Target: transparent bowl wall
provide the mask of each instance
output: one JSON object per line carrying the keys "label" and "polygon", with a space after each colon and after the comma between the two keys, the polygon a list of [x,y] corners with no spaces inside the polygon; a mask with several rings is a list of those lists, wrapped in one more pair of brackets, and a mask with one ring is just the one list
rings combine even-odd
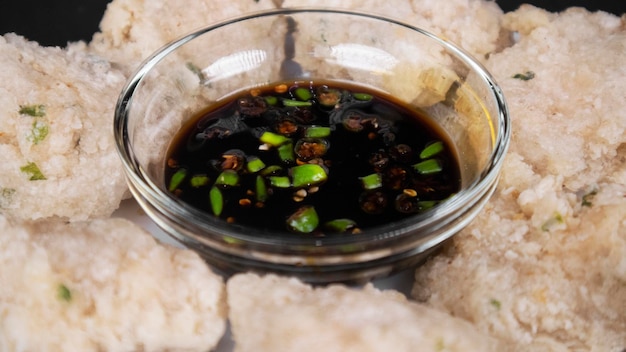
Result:
{"label": "transparent bowl wall", "polygon": [[[190,248],[197,250],[209,263],[227,273],[245,270],[268,271],[296,275],[307,281],[318,282],[365,280],[417,264],[442,243],[470,222],[488,199],[496,186],[499,169],[509,141],[509,124],[506,104],[499,88],[482,66],[457,47],[418,28],[371,15],[320,9],[295,9],[260,13],[228,21],[197,31],[169,44],[146,60],[129,82],[119,98],[115,118],[115,135],[133,195],[152,219],[172,237]],[[170,196],[165,189],[163,175],[166,152],[174,135],[197,111],[238,91],[278,81],[307,81],[317,79],[355,82],[394,96],[423,110],[446,130],[456,148],[461,165],[462,191],[431,211],[374,229],[368,229],[358,236],[313,238],[267,232],[226,223],[190,207]]]}

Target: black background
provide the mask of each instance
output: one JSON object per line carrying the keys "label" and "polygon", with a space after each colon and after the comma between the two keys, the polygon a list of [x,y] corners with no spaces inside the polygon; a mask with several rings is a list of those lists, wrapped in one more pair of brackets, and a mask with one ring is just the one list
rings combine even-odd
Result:
{"label": "black background", "polygon": [[[14,32],[45,45],[65,46],[68,41],[90,40],[94,32],[98,31],[98,26],[109,0],[0,0],[0,34]],[[522,2],[530,3],[551,11],[559,11],[572,6],[582,6],[592,11],[602,10],[619,15],[626,13],[626,1],[622,0],[602,1],[562,0],[529,0],[525,1],[505,0],[497,0],[497,2],[504,11],[514,11]],[[389,1],[391,7],[394,1]]]}

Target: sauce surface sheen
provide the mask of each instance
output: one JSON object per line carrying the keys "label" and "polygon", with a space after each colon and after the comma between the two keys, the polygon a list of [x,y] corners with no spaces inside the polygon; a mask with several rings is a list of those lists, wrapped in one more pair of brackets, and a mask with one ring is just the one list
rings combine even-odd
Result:
{"label": "sauce surface sheen", "polygon": [[288,231],[323,236],[339,233],[356,233],[428,210],[457,192],[460,186],[460,170],[453,147],[444,132],[421,112],[393,98],[358,85],[328,81],[307,81],[303,82],[280,82],[257,88],[235,95],[198,113],[178,132],[169,149],[165,171],[166,186],[174,195],[190,205],[231,222],[267,231]]}

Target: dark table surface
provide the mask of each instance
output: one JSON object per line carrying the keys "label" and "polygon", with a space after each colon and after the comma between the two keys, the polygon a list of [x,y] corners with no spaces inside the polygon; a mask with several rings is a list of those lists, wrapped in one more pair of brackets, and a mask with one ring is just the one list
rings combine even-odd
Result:
{"label": "dark table surface", "polygon": [[[90,40],[94,32],[98,31],[98,26],[109,0],[0,0],[0,34],[15,32],[44,45],[51,45],[64,46],[69,41]],[[620,15],[626,13],[626,0],[584,1],[586,0],[533,0],[524,1],[508,0],[495,0],[505,12],[514,10],[522,3],[530,3],[551,11],[559,11],[572,6],[582,6],[592,11],[601,10]]]}

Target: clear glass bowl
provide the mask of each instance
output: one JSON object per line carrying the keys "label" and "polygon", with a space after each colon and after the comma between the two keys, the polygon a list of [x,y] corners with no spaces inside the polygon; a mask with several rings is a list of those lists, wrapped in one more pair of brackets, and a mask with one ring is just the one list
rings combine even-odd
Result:
{"label": "clear glass bowl", "polygon": [[[361,281],[383,276],[420,263],[440,245],[468,224],[482,208],[496,187],[499,171],[509,143],[510,125],[507,107],[501,90],[483,66],[458,47],[419,28],[374,15],[327,9],[285,9],[252,14],[200,29],[167,45],[148,58],[131,78],[121,94],[116,108],[114,130],[118,149],[126,171],[130,190],[142,208],[171,237],[202,255],[209,264],[226,274],[248,270],[293,275],[310,282]],[[164,178],[166,152],[174,135],[197,111],[237,91],[273,82],[286,80],[301,81],[310,79],[326,79],[357,82],[392,95],[423,110],[446,130],[456,147],[461,166],[462,190],[445,202],[427,212],[375,228],[367,229],[355,236],[314,238],[274,233],[228,223],[189,206],[175,198],[166,190]]]}

